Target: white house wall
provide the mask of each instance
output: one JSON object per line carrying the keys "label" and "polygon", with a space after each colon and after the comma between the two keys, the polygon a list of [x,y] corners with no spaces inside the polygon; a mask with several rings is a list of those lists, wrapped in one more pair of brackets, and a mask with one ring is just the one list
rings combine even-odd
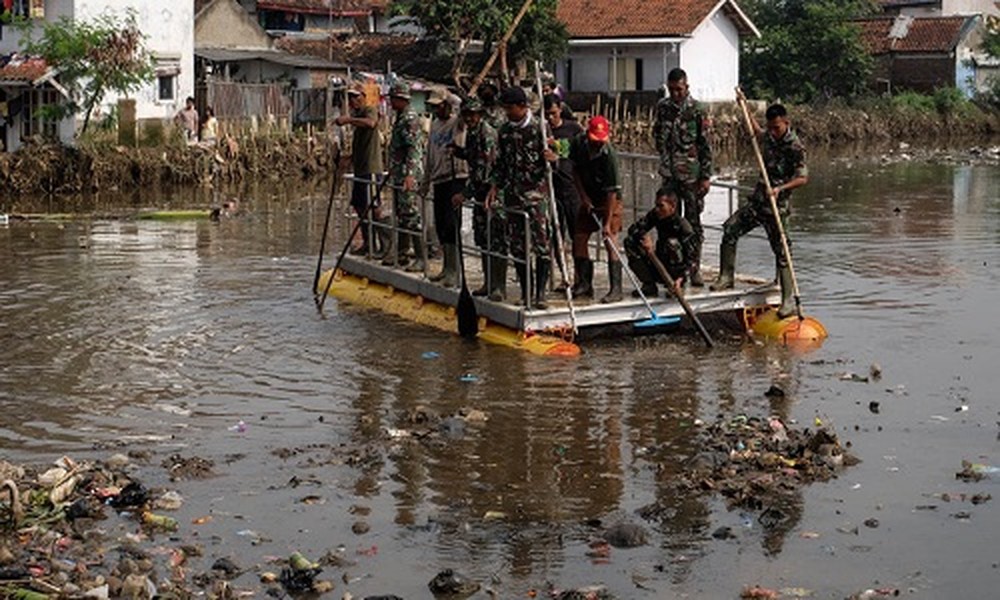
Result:
{"label": "white house wall", "polygon": [[735,25],[719,10],[713,17],[702,23],[689,40],[682,44],[680,65],[687,73],[692,96],[701,101],[711,102],[735,100],[735,87],[738,83],[739,73],[739,35]]}
{"label": "white house wall", "polygon": [[[155,79],[131,96],[137,100],[137,119],[171,118],[182,106],[185,98],[194,95],[194,27],[193,2],[155,2],[140,0],[76,0],[76,17],[81,19],[92,18],[108,12],[115,15],[124,15],[129,8],[134,8],[139,28],[147,37],[146,43],[149,50],[156,55],[179,58],[180,71],[177,77],[174,101],[162,102],[158,100],[158,85]],[[105,106],[113,106],[119,98],[110,93],[104,100]]]}
{"label": "white house wall", "polygon": [[[64,0],[46,0],[45,5],[45,9],[46,21],[55,21],[62,17],[72,17],[73,13],[73,4]],[[8,54],[20,50],[21,42],[21,37],[14,27],[6,24],[2,26],[2,39],[0,39],[0,54]]]}
{"label": "white house wall", "polygon": [[615,46],[609,45],[571,47],[567,58],[572,61],[572,79],[571,86],[567,86],[566,61],[561,61],[557,65],[555,74],[560,84],[572,90],[595,92],[608,92],[610,79],[609,73],[610,61],[613,55],[623,58],[642,59],[643,80],[637,83],[640,90],[655,90],[660,88],[665,81],[666,73],[679,64],[679,57],[676,49],[677,45],[672,43],[632,45],[624,44]]}

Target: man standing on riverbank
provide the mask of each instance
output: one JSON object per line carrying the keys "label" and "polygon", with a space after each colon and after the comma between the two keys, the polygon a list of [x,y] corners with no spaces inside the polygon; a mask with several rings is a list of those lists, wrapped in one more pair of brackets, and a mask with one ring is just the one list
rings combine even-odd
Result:
{"label": "man standing on riverbank", "polygon": [[[791,271],[781,243],[781,235],[762,176],[746,203],[727,219],[723,226],[723,237],[720,250],[721,260],[719,277],[711,286],[712,291],[733,288],[737,243],[738,239],[758,226],[763,226],[775,258],[783,300],[776,315],[780,318],[788,317],[795,312]],[[766,131],[762,130],[756,120],[750,119],[760,144],[764,162],[783,229],[787,232],[787,219],[790,213],[790,202],[791,191],[806,184],[808,180],[808,170],[805,160],[805,148],[795,132],[791,129],[785,106],[775,103],[766,110]]]}
{"label": "man standing on riverbank", "polygon": [[619,175],[618,156],[610,141],[610,126],[605,116],[597,115],[590,119],[586,132],[573,139],[570,145],[569,158],[573,166],[574,177],[581,203],[578,213],[573,242],[573,253],[575,266],[580,275],[572,291],[574,297],[593,298],[593,263],[589,256],[589,240],[592,232],[598,232],[607,247],[610,290],[601,299],[602,304],[622,301],[622,266],[617,253],[609,245],[617,243],[617,237],[622,228],[623,207],[620,198],[621,185]]}
{"label": "man standing on riverbank", "polygon": [[667,84],[668,96],[659,101],[653,133],[655,147],[660,157],[659,171],[663,181],[663,186],[676,190],[683,209],[683,217],[693,226],[697,242],[690,282],[692,286],[699,287],[703,286],[700,270],[701,251],[704,240],[704,233],[701,221],[701,214],[704,208],[704,197],[709,191],[713,165],[709,136],[709,120],[703,108],[690,96],[686,72],[679,68],[675,68],[668,73]]}
{"label": "man standing on riverbank", "polygon": [[[519,211],[513,214],[507,214],[508,224],[507,232],[511,255],[518,260],[515,264],[521,290],[521,301],[526,304],[534,284],[534,307],[547,308],[545,296],[550,267],[549,230],[547,201],[546,164],[540,119],[529,110],[527,95],[522,87],[514,86],[504,90],[500,99],[508,119],[500,129],[498,136],[498,154],[487,202],[488,209],[494,210],[498,203],[498,196],[504,210]],[[531,259],[527,254],[525,217],[520,212],[527,213],[527,225],[530,232],[530,245],[535,257],[534,282],[527,277],[527,261]]]}
{"label": "man standing on riverbank", "polygon": [[[410,273],[424,270],[424,244],[421,217],[419,207],[418,184],[422,179],[426,137],[418,116],[410,107],[410,85],[400,80],[390,90],[390,102],[396,116],[391,133],[389,148],[389,182],[393,187],[394,211],[397,228],[390,241],[390,249],[381,263],[387,266],[395,264],[405,267]],[[410,262],[406,252],[411,243],[415,254],[414,262]]]}
{"label": "man standing on riverbank", "polygon": [[434,89],[426,103],[435,114],[430,129],[425,169],[425,179],[421,187],[432,193],[435,229],[443,254],[443,267],[440,273],[433,275],[429,279],[450,288],[458,286],[459,280],[459,262],[457,241],[461,225],[461,208],[453,205],[453,197],[465,188],[468,177],[468,164],[454,155],[452,148],[453,144],[464,145],[465,135],[464,127],[455,109],[458,98],[444,90]]}
{"label": "man standing on riverbank", "polygon": [[[378,130],[379,113],[376,105],[366,103],[364,87],[356,85],[347,90],[350,114],[336,117],[335,122],[338,126],[349,125],[353,127],[352,142],[352,163],[354,179],[352,186],[351,205],[360,219],[364,219],[371,202],[377,202],[372,193],[378,175],[382,173],[382,159]],[[376,250],[370,238],[370,229],[366,220],[360,229],[362,234],[363,245],[351,253],[357,255],[364,255]],[[381,209],[376,206],[371,208],[372,218],[376,221],[382,221]],[[379,238],[386,242],[389,236],[378,229]]]}
{"label": "man standing on riverbank", "polygon": [[174,121],[181,128],[185,141],[189,144],[193,144],[197,143],[198,139],[199,113],[195,107],[195,99],[189,96],[186,100],[185,108],[179,111],[175,116]]}

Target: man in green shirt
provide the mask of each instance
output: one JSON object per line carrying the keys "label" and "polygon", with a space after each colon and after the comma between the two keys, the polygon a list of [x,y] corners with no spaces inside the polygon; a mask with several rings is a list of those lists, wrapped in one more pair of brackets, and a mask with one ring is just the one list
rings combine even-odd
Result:
{"label": "man in green shirt", "polygon": [[[605,117],[598,115],[591,118],[586,132],[573,139],[570,144],[569,159],[573,163],[574,177],[581,203],[578,213],[573,242],[573,251],[575,270],[580,275],[572,290],[573,297],[593,298],[593,263],[589,256],[588,245],[590,236],[599,229],[593,215],[598,216],[603,228],[600,232],[606,245],[617,243],[617,237],[621,230],[623,208],[620,198],[621,185],[619,175],[617,152],[610,143],[610,125]],[[622,301],[622,267],[617,254],[608,245],[608,263],[610,290],[601,300],[602,304]]]}
{"label": "man in green shirt", "polygon": [[[354,180],[352,185],[351,204],[359,218],[363,218],[371,202],[379,201],[371,196],[377,179],[383,171],[381,150],[378,131],[379,114],[376,106],[366,104],[364,89],[360,86],[352,86],[348,91],[350,115],[336,117],[335,122],[338,126],[353,125],[352,146],[352,163]],[[363,255],[375,250],[369,238],[369,227],[366,221],[361,228],[363,243],[361,247],[352,251],[352,254]],[[376,205],[372,210],[372,217],[379,222],[383,221],[380,208]],[[388,239],[386,235],[379,238]]]}

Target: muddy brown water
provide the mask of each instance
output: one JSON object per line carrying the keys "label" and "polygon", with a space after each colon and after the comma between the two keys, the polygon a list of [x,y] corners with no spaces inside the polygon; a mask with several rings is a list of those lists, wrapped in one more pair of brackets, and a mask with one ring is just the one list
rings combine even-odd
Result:
{"label": "muddy brown water", "polygon": [[[204,543],[207,557],[228,556],[252,570],[235,581],[251,588],[269,558],[299,550],[313,558],[338,549],[354,566],[326,570],[340,594],[394,593],[406,598],[429,598],[426,584],[440,568],[454,567],[508,598],[525,597],[532,589],[604,583],[620,598],[733,597],[748,583],[835,599],[869,587],[894,587],[921,597],[992,597],[1000,580],[996,542],[1000,530],[998,482],[967,483],[954,479],[962,460],[1000,465],[997,392],[1000,360],[1000,170],[995,166],[908,163],[881,165],[836,161],[813,165],[813,182],[795,198],[795,257],[806,310],[823,321],[832,334],[822,349],[800,357],[778,346],[732,341],[708,352],[697,338],[600,341],[577,360],[541,359],[447,335],[330,300],[325,320],[317,317],[310,290],[325,203],[322,186],[243,190],[245,217],[223,222],[144,222],[104,219],[59,223],[17,223],[0,228],[0,458],[41,464],[64,455],[103,459],[119,448],[152,450],[155,458],[137,471],[146,484],[171,486],[184,496],[179,537]],[[865,461],[837,479],[805,489],[790,521],[773,529],[710,496],[670,497],[666,483],[692,453],[692,422],[721,414],[780,415],[805,427],[821,418]],[[490,420],[429,442],[386,438],[386,430],[412,428],[408,415],[420,407],[446,416],[462,408],[482,409]],[[612,550],[608,559],[588,557],[588,543],[598,534],[584,520],[635,521],[649,529],[649,545]],[[173,194],[84,201],[83,209],[120,213],[138,205],[189,207],[209,201],[189,190]],[[217,478],[169,484],[159,460],[175,452],[213,459]],[[769,250],[761,239],[740,245],[740,270],[768,272]],[[667,509],[658,521],[642,521],[634,511],[657,500]],[[883,377],[868,383],[844,380],[845,373],[867,374],[873,361],[882,365]],[[18,210],[67,210],[59,201],[19,201]],[[648,448],[676,448],[672,460],[653,465]],[[998,498],[976,506],[960,498],[979,491]],[[736,538],[715,540],[712,531],[729,525]],[[763,396],[773,383],[787,390],[785,399]],[[351,531],[359,518],[371,525],[361,536]]]}

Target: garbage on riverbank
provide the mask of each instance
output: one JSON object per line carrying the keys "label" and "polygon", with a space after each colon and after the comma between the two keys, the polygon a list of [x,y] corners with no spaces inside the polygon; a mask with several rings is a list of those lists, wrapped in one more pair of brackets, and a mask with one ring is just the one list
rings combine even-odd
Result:
{"label": "garbage on riverbank", "polygon": [[333,158],[330,145],[321,137],[298,134],[286,136],[224,137],[217,145],[207,146],[170,145],[134,148],[101,143],[72,146],[31,141],[16,152],[0,155],[0,188],[12,197],[24,194],[46,193],[61,194],[120,191],[167,184],[194,184],[243,181],[249,179],[285,179],[291,181],[323,174],[329,171]]}
{"label": "garbage on riverbank", "polygon": [[[180,522],[164,512],[180,509],[184,500],[175,490],[149,489],[135,477],[128,456],[116,455],[103,462],[77,462],[65,456],[49,467],[31,468],[0,461],[0,478],[5,494],[0,496],[0,597],[29,600],[68,597],[150,599],[155,597],[188,598],[207,595],[211,598],[233,598],[239,596],[228,582],[244,572],[231,558],[221,557],[200,573],[194,561],[205,553],[200,545],[187,543],[176,535]],[[291,593],[320,593],[331,590],[334,584],[317,579],[323,568],[295,552],[286,561],[280,560],[280,576],[261,575],[261,582]],[[161,465],[174,479],[211,477],[211,462],[198,458],[182,458],[174,454]]]}

